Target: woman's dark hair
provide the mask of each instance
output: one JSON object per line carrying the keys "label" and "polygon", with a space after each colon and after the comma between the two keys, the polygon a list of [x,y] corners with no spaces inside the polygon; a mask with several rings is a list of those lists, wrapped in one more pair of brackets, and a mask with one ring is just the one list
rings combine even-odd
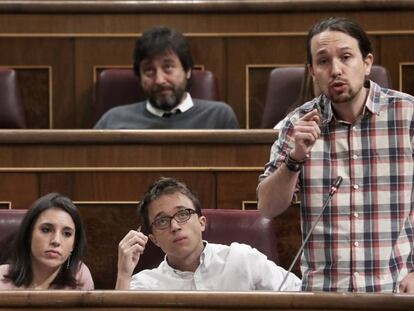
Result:
{"label": "woman's dark hair", "polygon": [[62,264],[62,266],[58,274],[51,284],[52,287],[57,289],[67,287],[76,288],[82,284],[77,284],[76,275],[79,270],[86,246],[86,240],[83,225],[77,208],[70,199],[58,193],[49,193],[35,201],[25,215],[19,228],[19,230],[13,242],[11,255],[9,259],[10,266],[8,273],[4,277],[10,279],[16,287],[29,286],[32,282],[33,274],[31,260],[31,243],[34,226],[37,220],[42,213],[49,209],[60,209],[68,213],[71,217],[75,226],[75,237],[72,251],[66,262]]}
{"label": "woman's dark hair", "polygon": [[311,44],[311,40],[314,36],[319,34],[327,30],[333,31],[337,31],[342,32],[354,38],[358,41],[359,48],[361,52],[363,58],[365,59],[368,54],[372,52],[372,46],[367,34],[359,24],[347,18],[339,17],[331,17],[314,25],[309,31],[307,37],[307,63],[312,65]]}
{"label": "woman's dark hair", "polygon": [[170,51],[175,53],[179,59],[186,73],[193,67],[193,61],[187,40],[182,34],[174,29],[162,26],[158,26],[150,29],[143,33],[142,37],[141,37],[136,40],[133,58],[133,68],[136,76],[140,77],[140,63],[145,59],[154,57]]}
{"label": "woman's dark hair", "polygon": [[148,214],[148,209],[150,204],[162,196],[165,195],[173,194],[178,192],[186,196],[193,204],[196,212],[198,216],[202,216],[201,205],[198,198],[196,193],[191,190],[186,184],[174,178],[168,177],[161,177],[160,179],[153,183],[145,193],[143,198],[139,204],[138,209],[143,226],[143,231],[150,234],[151,231]]}

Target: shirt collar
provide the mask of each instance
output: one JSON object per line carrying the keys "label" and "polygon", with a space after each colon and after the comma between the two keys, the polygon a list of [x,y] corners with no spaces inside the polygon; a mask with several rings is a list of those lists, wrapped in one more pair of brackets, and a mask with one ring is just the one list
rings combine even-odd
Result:
{"label": "shirt collar", "polygon": [[184,100],[176,107],[170,111],[168,111],[154,107],[147,99],[146,103],[146,108],[148,111],[154,115],[161,117],[166,113],[173,113],[173,114],[178,110],[182,113],[188,110],[194,106],[191,96],[188,92],[187,93],[186,91]]}
{"label": "shirt collar", "polygon": [[385,97],[384,96],[384,92],[381,91],[381,87],[373,81],[369,80],[370,86],[366,103],[366,108],[372,113],[378,115],[380,115],[382,107],[383,106]]}
{"label": "shirt collar", "polygon": [[[204,248],[200,256],[200,261],[199,265],[197,269],[201,267],[205,267],[211,259],[212,255],[212,251],[207,241],[203,240]],[[192,276],[195,272],[187,271],[182,271],[174,268],[170,266],[167,259],[167,255],[165,255],[164,258],[165,267],[170,274],[175,274],[185,278]]]}

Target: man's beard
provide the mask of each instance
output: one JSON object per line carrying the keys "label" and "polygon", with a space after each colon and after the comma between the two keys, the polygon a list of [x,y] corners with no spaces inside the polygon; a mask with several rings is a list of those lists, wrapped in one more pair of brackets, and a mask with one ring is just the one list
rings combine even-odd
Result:
{"label": "man's beard", "polygon": [[348,91],[341,94],[337,94],[333,93],[329,94],[328,97],[332,102],[336,104],[349,103],[353,101],[356,97],[359,91],[360,91],[359,89],[356,93],[354,89],[349,89]]}
{"label": "man's beard", "polygon": [[[152,105],[157,108],[166,111],[170,111],[176,107],[180,104],[184,96],[185,92],[186,84],[175,87],[173,86],[159,86],[152,89],[149,95],[149,100]],[[170,94],[166,95],[161,94],[162,90],[168,90],[172,92]]]}

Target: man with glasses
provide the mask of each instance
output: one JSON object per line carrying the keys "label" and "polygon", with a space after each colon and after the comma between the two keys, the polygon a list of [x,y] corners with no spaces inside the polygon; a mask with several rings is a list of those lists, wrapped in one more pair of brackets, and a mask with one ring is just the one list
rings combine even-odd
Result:
{"label": "man with glasses", "polygon": [[[202,236],[206,223],[206,217],[202,216],[200,203],[196,195],[183,183],[172,178],[162,178],[153,184],[145,194],[139,206],[144,232],[149,232],[148,237],[142,232],[131,230],[122,240],[119,244],[118,261],[118,271],[116,289],[171,290],[277,290],[285,276],[287,271],[268,260],[265,255],[245,244],[233,243],[229,246],[204,242]],[[142,271],[132,276],[133,272],[149,238],[166,254],[164,261],[155,269]],[[301,280],[291,273],[281,290],[288,291],[298,291],[301,285]]]}

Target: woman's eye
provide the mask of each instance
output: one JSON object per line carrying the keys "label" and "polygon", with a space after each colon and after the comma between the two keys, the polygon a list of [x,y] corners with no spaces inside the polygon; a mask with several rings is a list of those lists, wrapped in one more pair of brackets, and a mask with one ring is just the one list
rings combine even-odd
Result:
{"label": "woman's eye", "polygon": [[64,232],[63,235],[68,238],[72,236],[73,235],[72,232]]}
{"label": "woman's eye", "polygon": [[49,233],[51,231],[50,228],[46,227],[42,227],[41,230],[43,233]]}

